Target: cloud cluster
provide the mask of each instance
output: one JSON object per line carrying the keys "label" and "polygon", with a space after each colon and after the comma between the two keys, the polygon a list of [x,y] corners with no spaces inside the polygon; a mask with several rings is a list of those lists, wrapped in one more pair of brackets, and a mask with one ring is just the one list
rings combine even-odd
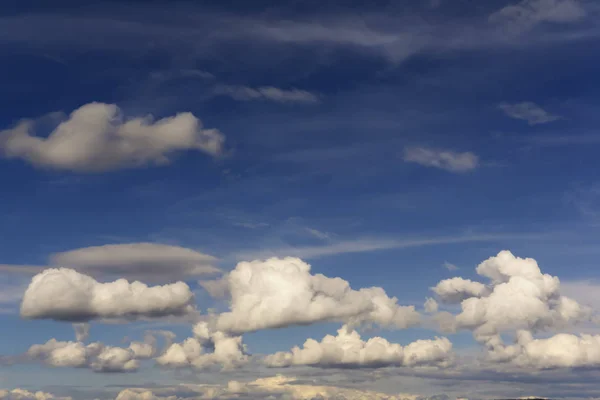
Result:
{"label": "cloud cluster", "polygon": [[303,400],[362,400],[366,399],[375,400],[426,400],[426,397],[408,394],[389,394],[367,390],[324,385],[312,384],[289,376],[277,375],[277,376],[262,378],[247,382],[231,381],[222,385],[188,385],[162,389],[129,388],[120,392],[116,400],[172,400],[195,399],[219,399],[223,400],[242,399]]}
{"label": "cloud cluster", "polygon": [[219,365],[226,369],[230,369],[244,364],[248,361],[248,357],[244,352],[244,347],[241,336],[232,336],[220,331],[213,331],[206,322],[199,322],[193,328],[194,336],[186,339],[181,343],[174,343],[167,347],[163,354],[156,358],[156,363],[161,366],[177,368],[186,367],[193,367],[199,369],[203,369],[215,365]]}
{"label": "cloud cluster", "polygon": [[238,263],[235,269],[228,275],[229,289],[231,295],[230,310],[219,315],[216,322],[217,330],[238,333],[296,325],[306,325],[323,321],[341,321],[356,325],[371,324],[402,329],[417,324],[419,320],[419,315],[412,306],[401,306],[397,304],[397,299],[388,297],[384,290],[378,287],[363,288],[358,290],[352,289],[347,281],[340,278],[330,278],[321,274],[311,275],[310,265],[297,258],[288,257]]}
{"label": "cloud cluster", "polygon": [[11,390],[0,390],[0,400],[72,400],[72,397],[57,397],[49,393],[40,391],[33,392],[23,389],[18,388]]}
{"label": "cloud cluster", "polygon": [[520,103],[512,104],[502,103],[497,107],[501,110],[509,117],[515,119],[524,120],[530,125],[546,124],[561,119],[561,116],[553,115],[549,113],[536,104],[531,102],[522,102]]}
{"label": "cloud cluster", "polygon": [[501,362],[509,362],[528,369],[576,368],[581,367],[600,367],[600,335],[593,335],[583,334],[579,336],[571,334],[559,334],[543,339],[534,339],[530,332],[523,330],[517,333],[515,344],[506,346],[499,335],[489,338],[486,342],[488,356],[492,361]]}
{"label": "cloud cluster", "polygon": [[203,129],[201,121],[190,113],[180,113],[175,116],[154,121],[151,116],[127,119],[123,117],[121,110],[116,105],[93,102],[82,106],[74,111],[46,137],[36,135],[34,121],[28,120],[23,121],[13,128],[0,132],[0,155],[9,158],[19,158],[41,167],[82,172],[99,172],[132,167],[137,167],[151,164],[162,165],[169,163],[173,152],[187,150],[195,150],[214,155],[221,153],[225,136],[216,129]]}
{"label": "cloud cluster", "polygon": [[150,358],[155,354],[155,349],[152,343],[136,342],[132,342],[128,348],[108,346],[98,342],[91,343],[86,345],[82,342],[67,342],[50,339],[48,342],[31,346],[26,353],[27,357],[35,360],[39,360],[48,365],[56,367],[66,367],[89,368],[96,372],[132,372],[137,370],[139,366],[139,360]]}
{"label": "cloud cluster", "polygon": [[374,337],[366,341],[362,340],[358,332],[352,330],[346,325],[337,331],[337,336],[327,335],[319,342],[313,339],[308,339],[304,344],[303,348],[295,347],[289,352],[279,352],[266,357],[265,363],[272,367],[285,367],[293,365],[306,365],[326,367],[333,366],[370,367],[397,366],[429,366],[444,367],[449,365],[453,360],[452,343],[446,338],[437,338],[433,340],[418,340],[404,347],[399,344],[391,343],[380,337]]}
{"label": "cloud cluster", "polygon": [[281,103],[296,103],[311,104],[318,103],[320,100],[318,96],[310,92],[297,89],[286,90],[270,86],[255,88],[244,86],[220,86],[215,89],[216,94],[231,96],[230,97],[238,101],[266,100]]}
{"label": "cloud cluster", "polygon": [[460,153],[449,150],[435,149],[420,147],[408,147],[404,149],[403,159],[406,162],[416,163],[424,166],[442,169],[456,173],[464,173],[476,169],[479,164],[479,157],[473,153],[469,152],[464,152]]}
{"label": "cloud cluster", "polygon": [[101,318],[108,319],[123,318],[132,319],[140,317],[156,317],[174,315],[183,315],[194,310],[193,302],[193,295],[187,284],[181,282],[160,286],[154,286],[150,287],[138,281],[130,282],[123,279],[107,283],[101,283],[90,277],[71,269],[61,268],[46,270],[32,278],[30,285],[25,292],[21,306],[21,316],[26,318],[39,319],[50,319],[66,321],[87,321]]}
{"label": "cloud cluster", "polygon": [[478,274],[489,279],[490,283],[486,289],[473,282],[456,278],[440,282],[433,290],[441,294],[441,300],[456,300],[465,296],[461,303],[461,312],[454,318],[455,328],[473,330],[476,339],[484,342],[500,332],[522,329],[535,331],[539,330],[560,328],[584,320],[590,316],[590,310],[560,293],[560,282],[558,278],[542,273],[536,261],[530,258],[518,258],[508,251],[501,251],[498,255],[483,262],[476,269]]}

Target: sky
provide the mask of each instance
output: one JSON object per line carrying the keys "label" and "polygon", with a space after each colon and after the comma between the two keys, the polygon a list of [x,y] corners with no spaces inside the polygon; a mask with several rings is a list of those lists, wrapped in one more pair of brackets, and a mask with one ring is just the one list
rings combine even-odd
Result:
{"label": "sky", "polygon": [[532,396],[567,399],[600,399],[600,276],[598,272],[600,213],[600,133],[596,132],[600,55],[600,4],[591,0],[503,0],[241,1],[28,0],[0,5],[0,184],[0,400],[368,399],[393,400],[499,399]]}

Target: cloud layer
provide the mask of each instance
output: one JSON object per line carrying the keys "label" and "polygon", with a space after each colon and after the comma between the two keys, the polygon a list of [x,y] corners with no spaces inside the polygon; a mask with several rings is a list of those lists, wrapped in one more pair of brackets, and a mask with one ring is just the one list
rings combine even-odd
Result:
{"label": "cloud layer", "polygon": [[88,321],[94,319],[114,319],[119,318],[134,319],[140,317],[157,317],[173,315],[183,315],[193,310],[193,295],[187,284],[181,282],[160,286],[154,286],[150,287],[138,281],[130,282],[124,279],[106,283],[101,283],[90,277],[71,269],[61,268],[46,270],[32,278],[30,285],[25,292],[21,306],[21,317],[36,319],[50,319],[66,321]]}
{"label": "cloud layer", "polygon": [[169,163],[174,152],[188,150],[196,150],[212,155],[218,155],[222,150],[225,136],[216,129],[203,129],[201,121],[190,113],[180,113],[175,116],[154,121],[151,116],[139,118],[125,118],[117,105],[94,102],[84,105],[72,112],[67,120],[61,123],[46,137],[36,135],[34,120],[24,120],[15,127],[0,132],[0,155],[7,158],[18,158],[40,167],[81,172],[100,172],[149,165],[163,165]]}

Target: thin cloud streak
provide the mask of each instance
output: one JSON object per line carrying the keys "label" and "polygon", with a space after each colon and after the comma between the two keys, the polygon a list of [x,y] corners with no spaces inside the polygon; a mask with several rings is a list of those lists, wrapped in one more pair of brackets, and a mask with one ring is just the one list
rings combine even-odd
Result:
{"label": "thin cloud streak", "polygon": [[473,242],[491,242],[507,240],[522,239],[538,240],[550,236],[550,234],[544,233],[506,233],[504,234],[491,234],[452,236],[446,236],[429,238],[399,239],[389,238],[371,239],[367,238],[361,239],[342,241],[324,246],[286,247],[271,250],[251,251],[243,251],[235,254],[234,258],[239,261],[246,260],[263,259],[271,257],[278,257],[289,256],[298,257],[304,259],[312,259],[343,254],[359,253],[363,253],[386,250],[411,248],[429,246],[452,244],[459,244]]}

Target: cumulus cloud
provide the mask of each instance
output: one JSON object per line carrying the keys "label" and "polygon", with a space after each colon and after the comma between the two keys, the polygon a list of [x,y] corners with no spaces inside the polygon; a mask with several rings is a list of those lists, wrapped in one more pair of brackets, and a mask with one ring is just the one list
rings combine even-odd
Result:
{"label": "cumulus cloud", "polygon": [[[483,262],[476,269],[478,274],[489,279],[490,284],[486,292],[464,299],[461,303],[461,311],[455,318],[456,327],[473,330],[476,338],[484,342],[500,332],[522,329],[533,331],[558,328],[584,320],[590,316],[591,310],[581,305],[571,298],[561,295],[559,278],[542,273],[536,261],[530,258],[518,258],[508,251],[501,251],[498,255]],[[454,285],[441,285],[449,288],[448,293],[453,294]],[[467,280],[448,280],[452,282],[461,282],[462,286]]]}
{"label": "cumulus cloud", "polygon": [[493,361],[502,362],[510,362],[524,368],[542,369],[588,367],[600,367],[600,335],[591,335],[583,334],[579,336],[571,334],[558,334],[545,339],[534,339],[530,332],[523,330],[517,333],[515,344],[506,347],[498,335],[488,339],[486,343],[489,358]]}
{"label": "cumulus cloud", "polygon": [[323,321],[343,321],[352,324],[376,324],[389,327],[404,328],[417,324],[419,320],[419,315],[412,306],[401,306],[397,304],[397,299],[388,297],[384,290],[378,287],[363,288],[358,290],[352,289],[347,281],[340,278],[330,278],[321,274],[311,275],[311,266],[298,258],[287,257],[238,263],[235,269],[228,276],[229,287],[231,295],[230,310],[219,315],[216,322],[217,330],[239,333],[295,325],[310,324]]}
{"label": "cumulus cloud", "polygon": [[439,297],[443,302],[452,304],[455,303],[459,303],[465,299],[472,297],[481,297],[486,291],[485,285],[480,283],[458,277],[453,278],[440,281],[435,287],[431,288]]}
{"label": "cumulus cloud", "polygon": [[579,0],[523,0],[515,4],[506,6],[490,15],[489,20],[493,23],[506,25],[507,27],[521,31],[529,29],[542,22],[557,23],[568,23],[580,20],[588,14]]}
{"label": "cumulus cloud", "polygon": [[217,94],[230,96],[232,98],[239,101],[266,100],[281,103],[295,103],[312,104],[320,102],[319,96],[307,91],[296,89],[286,90],[269,86],[254,88],[243,86],[221,86],[214,90]]}
{"label": "cumulus cloud", "polygon": [[11,390],[0,390],[0,400],[72,400],[72,397],[56,397],[50,393],[39,391],[33,392],[23,389],[18,388]]}
{"label": "cumulus cloud", "polygon": [[358,332],[352,330],[346,325],[337,331],[337,336],[327,335],[319,342],[313,339],[308,339],[304,344],[303,348],[295,347],[289,352],[279,352],[266,357],[265,363],[272,367],[286,367],[292,365],[307,365],[325,367],[331,366],[378,367],[394,365],[411,367],[420,366],[448,366],[452,360],[452,343],[446,338],[437,338],[433,340],[419,340],[404,347],[399,344],[391,343],[380,337],[374,337],[366,341],[362,340]]}
{"label": "cumulus cloud", "polygon": [[230,297],[229,288],[229,281],[228,274],[218,279],[210,280],[202,280],[197,283],[212,297],[218,299],[222,299]]}
{"label": "cumulus cloud", "polygon": [[21,306],[21,316],[33,319],[50,319],[66,321],[87,321],[100,318],[109,319],[123,318],[132,319],[143,317],[157,317],[175,315],[184,315],[193,311],[193,295],[187,284],[181,282],[160,286],[154,286],[150,287],[138,281],[130,282],[123,279],[107,283],[101,283],[90,277],[71,269],[61,268],[46,270],[32,278],[30,285],[25,292]]}
{"label": "cumulus cloud", "polygon": [[434,149],[419,147],[405,147],[403,159],[406,162],[416,163],[424,166],[438,168],[457,173],[464,173],[476,169],[479,164],[479,157],[473,153],[469,152],[463,152],[461,153],[448,150]]}
{"label": "cumulus cloud", "polygon": [[90,173],[150,165],[162,165],[170,163],[173,152],[188,150],[194,150],[214,155],[221,153],[225,136],[216,129],[203,129],[201,121],[190,113],[182,113],[155,121],[151,116],[127,119],[115,104],[89,103],[75,110],[46,137],[35,135],[36,123],[31,120],[24,120],[15,127],[0,132],[0,155],[7,158],[19,158],[40,167]]}
{"label": "cumulus cloud", "polygon": [[25,355],[32,359],[41,361],[48,365],[60,367],[89,368],[96,372],[132,372],[137,370],[139,366],[139,359],[144,359],[152,357],[155,351],[151,344],[139,342],[132,342],[128,348],[107,346],[99,342],[90,343],[86,345],[82,342],[67,342],[51,339],[44,344],[37,344],[30,347]]}
{"label": "cumulus cloud", "polygon": [[178,368],[185,367],[193,367],[199,369],[203,369],[215,365],[219,365],[226,369],[231,369],[246,363],[249,357],[244,353],[244,347],[241,336],[232,336],[222,332],[212,330],[206,322],[199,322],[193,328],[194,336],[186,339],[181,343],[173,343],[156,359],[156,363],[161,366]]}
{"label": "cumulus cloud", "polygon": [[501,110],[510,118],[527,121],[529,125],[546,124],[561,119],[562,117],[555,115],[549,113],[536,104],[531,102],[522,102],[520,103],[512,104],[502,103],[497,107]]}

